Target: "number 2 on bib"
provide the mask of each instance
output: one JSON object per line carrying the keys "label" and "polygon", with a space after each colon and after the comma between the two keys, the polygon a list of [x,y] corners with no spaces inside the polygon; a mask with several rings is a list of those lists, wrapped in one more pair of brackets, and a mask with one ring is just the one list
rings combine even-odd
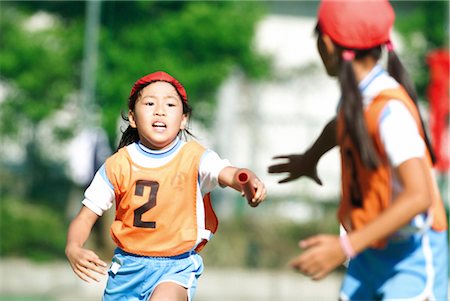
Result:
{"label": "number 2 on bib", "polygon": [[144,196],[144,187],[150,187],[150,191],[148,201],[138,208],[134,210],[134,220],[133,224],[135,227],[146,228],[156,228],[156,221],[142,221],[142,215],[151,209],[156,206],[156,199],[157,193],[159,186],[158,182],[142,180],[138,180],[136,183],[135,194],[137,196]]}

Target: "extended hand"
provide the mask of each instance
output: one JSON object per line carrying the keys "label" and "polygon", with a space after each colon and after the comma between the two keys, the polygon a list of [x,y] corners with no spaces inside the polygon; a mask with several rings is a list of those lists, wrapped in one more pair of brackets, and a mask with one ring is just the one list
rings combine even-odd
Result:
{"label": "extended hand", "polygon": [[105,275],[106,273],[106,268],[107,264],[101,260],[93,251],[73,246],[75,247],[66,248],[66,254],[72,268],[76,275],[84,281],[89,282],[92,280],[99,282],[100,279],[98,274]]}
{"label": "extended hand", "polygon": [[266,197],[266,192],[267,194],[266,188],[263,182],[261,181],[255,176],[256,177],[252,178],[251,184],[255,191],[254,195],[252,199],[248,201],[248,204],[252,207],[256,207],[262,202],[263,202]]}
{"label": "extended hand", "polygon": [[317,184],[322,185],[322,181],[320,179],[317,174],[317,162],[311,158],[306,154],[297,154],[285,155],[277,156],[273,158],[274,160],[283,159],[287,160],[286,162],[272,165],[268,167],[268,172],[272,174],[279,173],[289,173],[289,176],[279,181],[279,183],[284,183],[292,181],[304,176],[308,177],[315,181]]}
{"label": "extended hand", "polygon": [[290,266],[295,269],[314,280],[319,280],[323,278],[335,268],[345,261],[346,257],[340,245],[339,238],[338,236],[322,234],[308,238],[299,242],[299,246],[305,250],[302,254],[295,258],[290,262]]}

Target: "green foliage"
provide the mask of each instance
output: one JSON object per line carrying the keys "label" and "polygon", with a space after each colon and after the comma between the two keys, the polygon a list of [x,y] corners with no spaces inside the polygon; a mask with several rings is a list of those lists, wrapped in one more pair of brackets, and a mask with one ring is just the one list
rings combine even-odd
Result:
{"label": "green foliage", "polygon": [[[210,2],[188,1],[184,2],[138,2],[133,4],[121,2],[106,2],[104,10],[108,12],[102,29],[101,50],[98,89],[98,104],[103,112],[107,130],[114,128],[120,113],[127,110],[126,103],[132,84],[143,75],[162,69],[172,74],[184,84],[187,90],[190,102],[194,109],[193,117],[207,124],[212,120],[215,102],[214,98],[216,90],[235,68],[239,68],[252,77],[262,76],[268,73],[268,63],[266,59],[254,53],[252,44],[256,21],[262,16],[262,11],[256,3],[242,2]],[[139,9],[131,11],[131,5],[139,6]],[[131,15],[134,17],[121,19],[124,15]],[[239,22],[233,22],[229,20],[239,20]]]}
{"label": "green foliage", "polygon": [[[195,113],[193,117],[207,124],[212,120],[216,90],[236,67],[252,77],[260,77],[268,74],[268,59],[255,53],[253,47],[253,36],[256,23],[264,14],[261,4],[254,2],[219,1],[215,2],[189,1],[102,1],[101,6],[101,15],[98,70],[96,76],[95,104],[102,124],[108,133],[112,145],[116,140],[118,119],[122,111],[127,111],[126,102],[131,86],[139,77],[157,70],[164,70],[174,75],[186,86]],[[12,88],[6,100],[0,103],[0,128],[2,135],[15,134],[24,123],[34,127],[65,104],[68,96],[80,90],[86,17],[86,2],[61,1],[3,2],[1,11],[0,52],[0,69],[2,79]],[[55,23],[46,29],[35,31],[24,26],[31,16],[44,11],[50,13]]]}
{"label": "green foliage", "polygon": [[440,1],[414,1],[415,6],[410,13],[404,15],[400,13],[396,22],[396,29],[397,29],[408,38],[415,34],[420,33],[423,35],[426,41],[426,48],[430,49],[447,47],[449,40],[448,32],[449,33],[448,23],[449,13],[449,1],[438,0]]}
{"label": "green foliage", "polygon": [[50,209],[46,206],[28,204],[18,199],[12,198],[2,199],[0,210],[0,235],[1,239],[0,250],[0,256],[27,257],[39,261],[63,258],[64,254],[66,227],[63,221],[63,216],[58,212]]}
{"label": "green foliage", "polygon": [[426,64],[426,57],[429,52],[433,50],[442,48],[444,49],[448,48],[449,38],[449,1],[401,1],[393,3],[396,10],[398,12],[395,27],[401,34],[405,43],[404,48],[408,50],[402,53],[402,58],[416,85],[417,90],[420,97],[425,98],[427,86],[429,81],[429,68]]}
{"label": "green foliage", "polygon": [[0,103],[0,129],[1,135],[15,135],[21,127],[28,126],[33,127],[49,116],[57,109],[61,108],[67,95],[75,89],[76,85],[77,74],[72,72],[74,63],[76,59],[70,42],[72,38],[65,39],[73,35],[70,28],[65,28],[60,24],[42,30],[34,31],[25,28],[28,16],[14,7],[2,3],[0,14],[0,63],[1,79],[8,88],[7,98]]}

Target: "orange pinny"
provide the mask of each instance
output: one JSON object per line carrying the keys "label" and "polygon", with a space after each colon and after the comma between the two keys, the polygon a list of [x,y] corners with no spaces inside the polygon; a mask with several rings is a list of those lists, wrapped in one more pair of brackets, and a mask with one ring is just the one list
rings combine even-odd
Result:
{"label": "orange pinny", "polygon": [[[134,254],[149,256],[175,256],[194,249],[201,239],[208,240],[211,233],[216,231],[218,223],[210,202],[209,193],[204,199],[200,209],[204,214],[204,219],[197,216],[198,170],[200,159],[205,149],[196,142],[191,141],[186,143],[175,157],[165,165],[155,168],[147,168],[137,165],[131,158],[126,148],[122,148],[106,162],[106,173],[114,188],[116,199],[116,215],[111,227],[111,236],[119,248]],[[205,242],[201,242],[197,250],[198,252]]]}
{"label": "orange pinny", "polygon": [[[380,163],[377,169],[371,170],[363,165],[358,151],[345,131],[343,115],[339,114],[337,121],[337,131],[340,148],[342,171],[342,193],[338,216],[340,222],[347,231],[360,229],[375,219],[392,203],[391,170],[387,156],[381,141],[378,124],[381,113],[387,102],[392,99],[400,100],[409,110],[416,122],[421,136],[425,136],[421,125],[418,111],[412,100],[403,88],[383,90],[364,111],[365,119],[369,134],[374,142],[375,148],[380,159]],[[438,188],[432,174],[432,163],[430,154],[427,149],[426,156],[429,184],[432,189],[432,205],[427,212],[432,217],[432,229],[439,231],[447,229],[447,224],[445,212]],[[374,242],[373,247],[384,247],[385,241]]]}

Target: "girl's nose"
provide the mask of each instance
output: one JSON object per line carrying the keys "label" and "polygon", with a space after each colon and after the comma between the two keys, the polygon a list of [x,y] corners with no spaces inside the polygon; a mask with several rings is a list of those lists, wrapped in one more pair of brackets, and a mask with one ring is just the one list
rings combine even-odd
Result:
{"label": "girl's nose", "polygon": [[156,105],[154,112],[155,115],[160,116],[164,116],[165,114],[164,107],[160,105]]}

